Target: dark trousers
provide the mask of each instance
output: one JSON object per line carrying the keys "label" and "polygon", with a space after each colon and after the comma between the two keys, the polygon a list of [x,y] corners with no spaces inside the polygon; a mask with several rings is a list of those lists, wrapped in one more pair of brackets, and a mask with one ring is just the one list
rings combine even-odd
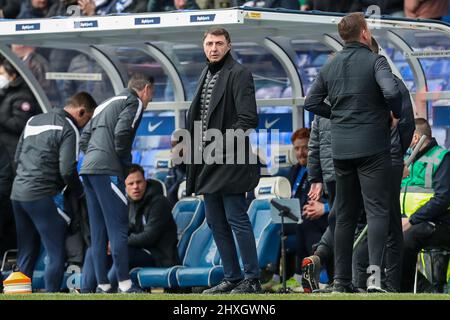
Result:
{"label": "dark trousers", "polygon": [[336,191],[336,186],[335,182],[326,183],[328,192],[328,198],[330,211],[328,215],[328,226],[326,230],[323,234],[317,246],[316,252],[318,251],[325,256],[320,256],[321,259],[328,260],[332,260],[334,248],[334,231],[336,223],[336,219],[334,207]]}
{"label": "dark trousers", "polygon": [[327,182],[326,185],[328,194],[328,198],[330,209],[328,216],[328,225],[325,231],[322,235],[318,243],[314,247],[312,252],[316,255],[320,257],[321,264],[326,266],[327,271],[329,279],[332,279],[334,276],[334,233],[336,222],[335,210],[334,209],[336,194],[336,185],[335,180],[331,182]]}
{"label": "dark trousers", "polygon": [[65,241],[67,230],[67,222],[57,213],[57,208],[51,196],[48,196],[35,201],[13,201],[13,206],[16,223],[18,246],[18,266],[20,271],[32,279],[35,264],[40,252],[41,241],[46,251],[48,259],[45,265],[45,287],[47,292],[60,292],[64,272],[65,256]]}
{"label": "dark trousers", "polygon": [[319,242],[322,236],[327,228],[328,222],[328,216],[323,216],[316,220],[305,220],[300,224],[296,224],[296,264],[296,273],[301,275],[301,263],[303,259],[313,254],[313,248],[315,243]]}
{"label": "dark trousers", "polygon": [[[404,244],[403,267],[401,286],[401,292],[412,292],[413,290],[415,268],[419,251],[424,248],[429,247],[450,246],[450,228],[449,226],[437,224],[433,226],[427,222],[423,222],[412,226],[404,233]],[[446,278],[447,262],[444,269],[443,281],[445,282]]]}
{"label": "dark trousers", "polygon": [[86,250],[85,257],[85,258],[82,270],[81,283],[81,292],[84,293],[95,293],[97,285],[97,282],[95,274],[94,264],[91,247],[90,247]]}
{"label": "dark trousers", "polygon": [[[90,247],[86,252],[85,261],[83,267],[82,278],[81,293],[91,293],[95,292],[97,285],[94,268],[94,264],[92,252]],[[139,248],[132,247],[128,247],[129,261],[129,270],[138,267],[151,267],[155,266],[154,260],[149,251],[144,250]],[[111,259],[108,259],[111,267],[108,273],[108,277],[109,281],[114,288],[118,286],[115,267],[111,263]]]}
{"label": "dark trousers", "polygon": [[3,258],[4,253],[8,250],[17,248],[16,233],[16,229],[14,221],[14,215],[9,195],[4,195],[6,196],[0,197],[0,259]]}
{"label": "dark trousers", "polygon": [[369,262],[371,266],[376,266],[381,269],[383,252],[387,239],[389,227],[390,195],[390,189],[389,176],[391,164],[390,155],[387,151],[375,155],[356,159],[342,160],[333,159],[336,173],[336,207],[335,211],[336,217],[335,242],[335,282],[349,284],[352,280],[352,259],[355,231],[361,208],[361,194],[366,213],[368,226]]}
{"label": "dark trousers", "polygon": [[403,174],[403,166],[391,166],[391,176],[390,178],[391,186],[390,190],[391,194],[391,206],[389,224],[389,232],[386,244],[383,267],[385,271],[385,286],[391,291],[399,292],[401,279],[403,255],[403,236],[401,216],[400,201],[401,182]]}
{"label": "dark trousers", "polygon": [[127,201],[124,192],[124,184],[119,181],[117,186],[108,175],[84,175],[83,180],[85,188],[89,219],[91,236],[91,247],[94,263],[94,267],[96,278],[98,284],[108,284],[109,282],[107,275],[109,270],[108,265],[107,249],[108,239],[110,243],[113,262],[119,281],[129,280],[128,245],[128,216]]}
{"label": "dark trousers", "polygon": [[[384,287],[392,292],[400,292],[400,286],[402,267],[403,243],[403,237],[400,206],[400,188],[403,172],[403,166],[392,166],[390,178],[391,186],[391,193],[390,198],[391,202],[389,222],[389,232],[384,253],[381,274]],[[365,288],[368,276],[367,271],[369,265],[368,244],[366,238],[355,248],[353,259],[353,274],[355,287]]]}
{"label": "dark trousers", "polygon": [[225,279],[232,281],[237,281],[242,279],[242,275],[237,252],[233,236],[234,232],[244,267],[244,274],[245,278],[252,279],[259,278],[260,273],[254,234],[247,212],[247,206],[244,194],[228,194],[215,193],[204,195],[207,222],[210,227],[222,261]]}

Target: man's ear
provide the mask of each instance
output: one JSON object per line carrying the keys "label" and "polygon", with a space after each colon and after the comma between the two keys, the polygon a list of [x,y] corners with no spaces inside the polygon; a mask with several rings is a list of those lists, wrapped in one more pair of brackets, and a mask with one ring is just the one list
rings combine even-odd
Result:
{"label": "man's ear", "polygon": [[86,110],[84,106],[82,107],[80,107],[78,113],[79,117],[82,118],[84,118],[82,117],[86,114]]}

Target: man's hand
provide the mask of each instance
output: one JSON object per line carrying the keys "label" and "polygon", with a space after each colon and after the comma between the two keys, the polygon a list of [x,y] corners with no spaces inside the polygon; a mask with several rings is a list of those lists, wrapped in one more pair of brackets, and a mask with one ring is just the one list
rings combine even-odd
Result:
{"label": "man's hand", "polygon": [[108,240],[107,249],[107,255],[111,255],[111,248],[110,243]]}
{"label": "man's hand", "polygon": [[303,209],[303,213],[302,215],[305,219],[310,220],[316,220],[323,216],[324,214],[324,204],[318,201],[312,200],[310,200],[304,205]]}
{"label": "man's hand", "polygon": [[312,183],[309,191],[308,196],[311,200],[318,201],[320,198],[322,194],[323,190],[323,183]]}
{"label": "man's hand", "polygon": [[78,0],[78,4],[80,7],[80,8],[84,15],[88,16],[92,16],[96,14],[95,13],[96,6],[93,0]]}
{"label": "man's hand", "polygon": [[403,175],[402,177],[403,179],[409,176],[410,172],[407,166],[404,166],[403,171]]}
{"label": "man's hand", "polygon": [[408,218],[402,218],[402,228],[403,232],[406,232],[409,228],[410,230],[411,225]]}

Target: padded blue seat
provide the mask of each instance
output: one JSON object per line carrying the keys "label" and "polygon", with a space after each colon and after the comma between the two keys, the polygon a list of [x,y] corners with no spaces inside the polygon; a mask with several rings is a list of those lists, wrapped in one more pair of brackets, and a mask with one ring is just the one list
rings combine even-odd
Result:
{"label": "padded blue seat", "polygon": [[193,232],[201,225],[205,218],[205,212],[204,205],[203,201],[197,198],[185,198],[178,201],[174,207],[172,211],[175,222],[177,226],[178,246],[178,251],[180,259],[184,259],[185,253],[190,239]]}
{"label": "padded blue seat", "polygon": [[222,265],[220,267],[220,257],[210,229],[205,219],[201,226],[193,233],[190,241],[181,267],[176,270],[176,276],[177,282],[179,287],[204,286],[213,286],[219,283],[224,277]]}
{"label": "padded blue seat", "polygon": [[[279,196],[286,197],[290,197],[290,183],[286,178],[280,177],[274,178],[263,178],[256,189],[255,194],[256,199],[252,201],[248,213],[255,237],[257,251],[260,268],[264,268],[271,267],[276,264],[279,255],[280,243],[280,239],[279,235],[280,225],[271,223],[271,218],[270,199]],[[224,278],[223,268],[220,264],[220,257],[213,239],[212,234],[205,220],[204,224],[197,230],[193,233],[182,267],[176,270],[176,276],[179,287],[202,286],[215,286]],[[239,257],[242,270],[242,259]]]}
{"label": "padded blue seat", "polygon": [[175,266],[170,268],[141,268],[137,273],[137,279],[140,287],[143,288],[159,287],[168,288],[173,288],[177,286],[175,270],[181,266]]}
{"label": "padded blue seat", "polygon": [[169,170],[163,169],[158,169],[150,176],[154,179],[160,180],[160,181],[164,182],[169,172]]}
{"label": "padded blue seat", "polygon": [[[172,213],[177,226],[178,246],[178,251],[181,262],[185,259],[185,254],[193,234],[202,224],[205,220],[205,213],[204,204],[201,199],[194,197],[186,197],[180,199],[173,208]],[[142,288],[158,287],[173,288],[177,286],[176,275],[175,273],[177,268],[182,266],[175,266],[171,268],[142,268],[136,271],[135,271],[138,282]],[[186,185],[184,181],[179,188],[178,194],[181,195],[185,194],[185,189]]]}
{"label": "padded blue seat", "polygon": [[259,264],[261,269],[267,268],[276,264],[279,255],[280,241],[279,233],[280,229],[280,225],[271,223],[271,213],[270,204],[268,200],[255,199],[251,204],[248,211],[253,228],[256,244]]}

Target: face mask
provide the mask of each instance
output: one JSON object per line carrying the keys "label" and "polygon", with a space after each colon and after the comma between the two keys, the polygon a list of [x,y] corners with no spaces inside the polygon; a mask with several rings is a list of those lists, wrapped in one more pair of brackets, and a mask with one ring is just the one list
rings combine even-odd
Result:
{"label": "face mask", "polygon": [[0,75],[0,89],[4,89],[8,88],[8,87],[10,83],[9,79],[5,76],[4,75]]}

